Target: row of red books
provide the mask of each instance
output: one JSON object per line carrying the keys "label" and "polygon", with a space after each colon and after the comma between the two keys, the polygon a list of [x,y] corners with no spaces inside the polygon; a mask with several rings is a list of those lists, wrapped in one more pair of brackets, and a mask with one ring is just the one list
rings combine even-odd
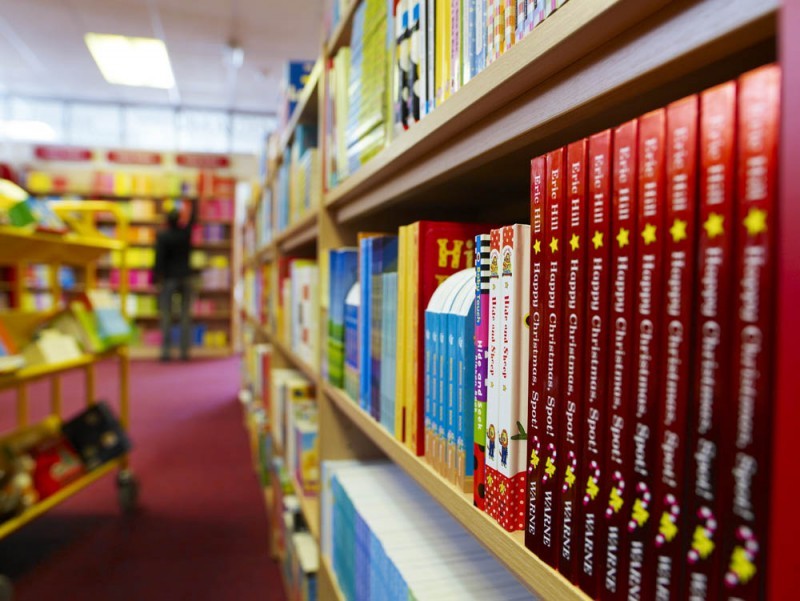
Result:
{"label": "row of red books", "polygon": [[[768,508],[775,286],[776,181],[780,85],[780,69],[772,64],[535,159],[531,163],[530,287],[528,404],[520,401],[523,423],[527,420],[527,505],[524,525],[526,546],[593,597],[605,599],[756,599],[763,594]],[[491,506],[477,491],[484,483],[476,476],[476,504]]]}

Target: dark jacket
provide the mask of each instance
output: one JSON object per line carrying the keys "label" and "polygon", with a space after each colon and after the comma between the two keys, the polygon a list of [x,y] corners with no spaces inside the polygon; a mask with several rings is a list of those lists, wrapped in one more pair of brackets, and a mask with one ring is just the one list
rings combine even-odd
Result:
{"label": "dark jacket", "polygon": [[159,231],[156,242],[156,253],[154,271],[154,280],[159,281],[170,279],[188,278],[191,274],[190,262],[191,244],[191,232],[196,219],[196,206],[192,204],[190,220],[185,226],[175,223],[169,223],[166,229]]}

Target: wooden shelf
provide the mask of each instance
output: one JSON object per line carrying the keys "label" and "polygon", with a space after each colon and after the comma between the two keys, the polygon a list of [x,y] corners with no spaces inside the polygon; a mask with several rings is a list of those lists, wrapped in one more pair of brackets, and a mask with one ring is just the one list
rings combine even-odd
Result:
{"label": "wooden shelf", "polygon": [[324,52],[327,57],[333,57],[339,49],[350,44],[350,38],[352,22],[355,11],[361,2],[361,0],[352,0],[340,17],[340,21],[332,32],[330,37],[325,45]]}
{"label": "wooden shelf", "polygon": [[261,331],[266,336],[268,341],[297,369],[303,373],[315,386],[318,386],[320,378],[319,372],[300,358],[285,344],[276,337],[271,334],[267,329],[262,327]]}
{"label": "wooden shelf", "polygon": [[114,470],[123,467],[125,459],[119,458],[108,462],[86,474],[76,481],[30,508],[20,515],[0,524],[0,539],[4,538],[79,492],[94,483]]}
{"label": "wooden shelf", "polygon": [[230,250],[233,244],[229,241],[223,241],[221,242],[203,242],[192,244],[193,249],[216,250]]}
{"label": "wooden shelf", "polygon": [[338,580],[328,557],[322,554],[320,549],[320,574],[321,578],[320,587],[320,599],[331,599],[335,601],[347,601],[338,583]]}
{"label": "wooden shelf", "polygon": [[318,59],[311,71],[299,97],[291,118],[280,138],[279,152],[279,156],[282,157],[286,149],[293,138],[298,123],[315,120],[318,113],[318,85],[322,72],[323,63],[321,59]]}
{"label": "wooden shelf", "polygon": [[58,374],[64,372],[78,368],[84,367],[96,362],[116,356],[120,355],[120,349],[116,348],[104,353],[96,355],[92,354],[85,354],[77,358],[56,363],[43,364],[25,367],[11,373],[0,375],[0,390],[12,388],[24,383]]}
{"label": "wooden shelf", "polygon": [[316,243],[319,231],[318,226],[318,211],[314,211],[279,234],[275,240],[275,245],[280,252],[288,253]]}
{"label": "wooden shelf", "polygon": [[318,496],[307,496],[303,494],[303,490],[299,483],[294,475],[292,475],[292,480],[296,495],[299,501],[303,515],[311,533],[318,543],[320,539],[320,500]]}
{"label": "wooden shelf", "polygon": [[0,225],[0,265],[16,265],[22,258],[27,263],[55,263],[80,266],[84,266],[97,260],[106,253],[113,250],[122,250],[125,246],[122,242],[104,237],[88,238],[69,233],[65,235],[27,232],[23,229]]}
{"label": "wooden shelf", "polygon": [[[230,312],[217,312],[219,313],[203,314],[193,314],[190,318],[194,321],[205,321],[226,320],[230,320],[232,316]],[[157,313],[153,314],[132,316],[132,319],[146,321],[159,320],[161,316]]]}
{"label": "wooden shelf", "polygon": [[471,493],[464,493],[442,477],[430,466],[390,434],[343,391],[323,382],[323,391],[341,413],[345,416],[395,463],[405,471],[458,521],[524,584],[544,600],[567,601],[590,601],[586,595],[524,546],[524,532],[518,532],[509,534],[488,515],[474,507]]}
{"label": "wooden shelf", "polygon": [[[485,168],[484,176],[498,180],[504,158],[520,150],[528,158],[553,146],[553,136],[559,144],[596,130],[592,120],[624,107],[635,113],[643,107],[641,95],[666,87],[721,59],[774,37],[779,0],[754,3],[747,0],[707,0],[701,2],[654,0],[571,0],[424,119],[396,138],[380,154],[324,196],[325,205],[335,210],[337,220],[345,223],[452,181],[469,189],[469,183],[462,175]],[[561,133],[577,126],[580,133]],[[655,102],[663,104],[664,91]]]}
{"label": "wooden shelf", "polygon": [[[197,347],[190,347],[190,359],[205,359],[224,358],[231,357],[234,353],[230,347],[215,348]],[[150,359],[159,359],[161,350],[160,347],[152,346],[130,346],[129,351],[130,357],[137,360]],[[171,345],[173,361],[179,362],[179,360],[175,359],[176,345]]]}

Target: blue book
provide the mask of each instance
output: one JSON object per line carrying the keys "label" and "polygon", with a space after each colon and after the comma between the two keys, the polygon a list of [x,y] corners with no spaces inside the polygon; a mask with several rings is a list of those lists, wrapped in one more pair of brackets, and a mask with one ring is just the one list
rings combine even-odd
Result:
{"label": "blue book", "polygon": [[474,50],[473,59],[474,71],[473,76],[482,71],[486,66],[486,37],[487,23],[486,18],[487,2],[476,1],[474,5],[475,28],[476,32],[474,39]]}
{"label": "blue book", "polygon": [[[397,273],[398,253],[398,238],[394,236],[387,236],[375,239],[373,246],[373,254],[371,263],[372,275],[371,281],[372,289],[371,295],[372,305],[371,313],[372,321],[372,335],[371,395],[370,403],[372,416],[380,423],[381,419],[381,402],[380,395],[381,381],[383,318],[383,275],[387,273]],[[396,295],[391,300],[395,305],[397,301]]]}
{"label": "blue book", "polygon": [[368,411],[370,410],[371,390],[371,294],[372,288],[370,281],[372,272],[371,268],[372,250],[375,238],[365,238],[360,241],[359,252],[359,267],[360,291],[361,295],[358,332],[359,338],[359,381],[360,381],[358,398],[360,407]]}
{"label": "blue book", "polygon": [[359,392],[359,332],[358,328],[359,322],[360,298],[360,284],[356,281],[347,293],[344,310],[345,340],[344,386],[347,393],[352,399],[357,400]]}
{"label": "blue book", "polygon": [[344,388],[345,342],[345,305],[346,297],[358,277],[358,250],[353,248],[332,249],[329,254],[330,283],[329,290],[328,347],[328,379],[331,384],[340,388]]}
{"label": "blue book", "polygon": [[381,423],[390,433],[394,434],[395,426],[394,420],[396,371],[397,303],[397,271],[383,274],[382,330],[381,351],[382,356],[380,374],[380,407]]}

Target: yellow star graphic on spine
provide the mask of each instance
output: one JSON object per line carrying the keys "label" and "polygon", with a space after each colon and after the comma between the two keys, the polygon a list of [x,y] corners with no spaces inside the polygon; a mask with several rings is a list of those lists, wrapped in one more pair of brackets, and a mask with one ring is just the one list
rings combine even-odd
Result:
{"label": "yellow star graphic on spine", "polygon": [[645,244],[647,245],[656,242],[656,226],[652,224],[646,224],[644,229],[641,234]]}
{"label": "yellow star graphic on spine", "polygon": [[536,240],[533,245],[533,247],[535,254],[539,254],[541,251],[541,242],[540,240]]}
{"label": "yellow star graphic on spine", "polygon": [[708,535],[707,529],[699,525],[696,528],[694,533],[692,547],[702,559],[706,559],[715,548],[715,544]]}
{"label": "yellow star graphic on spine", "polygon": [[678,531],[678,528],[668,512],[664,512],[661,517],[659,532],[667,542],[671,542],[675,537]]}
{"label": "yellow star graphic on spine", "polygon": [[766,224],[767,215],[766,211],[759,209],[751,208],[743,222],[750,236],[754,236],[763,233],[767,230],[767,222]]}
{"label": "yellow star graphic on spine", "polygon": [[707,233],[708,237],[712,239],[723,234],[724,234],[724,216],[711,212],[703,226]]}
{"label": "yellow star graphic on spine", "polygon": [[644,525],[649,518],[649,513],[640,499],[636,499],[632,512],[632,517],[640,527]]}
{"label": "yellow star graphic on spine", "polygon": [[579,241],[580,239],[578,235],[577,234],[573,234],[570,241],[570,244],[572,251],[576,251],[579,247],[580,245]]}
{"label": "yellow star graphic on spine", "polygon": [[565,476],[565,482],[569,488],[572,488],[576,478],[572,466],[567,466]]}
{"label": "yellow star graphic on spine", "polygon": [[537,468],[539,463],[539,457],[535,449],[534,448],[531,452],[531,456],[530,463],[534,468]]}
{"label": "yellow star graphic on spine", "polygon": [[552,253],[553,252],[554,253],[558,251],[558,239],[554,237],[553,237],[549,245]]}
{"label": "yellow star graphic on spine", "polygon": [[618,513],[624,503],[618,487],[613,487],[610,494],[609,503],[610,507],[614,510],[615,513]]}
{"label": "yellow star graphic on spine", "polygon": [[616,239],[620,248],[624,247],[629,245],[629,239],[630,231],[622,227],[616,237]]}
{"label": "yellow star graphic on spine", "polygon": [[549,456],[546,462],[545,472],[552,478],[556,471],[556,466],[552,460]]}
{"label": "yellow star graphic on spine", "polygon": [[746,550],[740,546],[736,546],[732,555],[730,563],[730,570],[735,573],[741,583],[746,584],[755,576],[757,570],[755,565],[749,558]]}
{"label": "yellow star graphic on spine", "polygon": [[499,489],[501,494],[505,494],[507,489],[506,485],[504,482],[500,484]]}
{"label": "yellow star graphic on spine", "polygon": [[673,223],[672,227],[670,229],[670,233],[672,236],[674,242],[679,242],[687,238],[687,222],[676,218]]}
{"label": "yellow star graphic on spine", "polygon": [[599,492],[599,488],[594,478],[589,477],[587,481],[586,491],[592,500],[594,500]]}
{"label": "yellow star graphic on spine", "polygon": [[592,239],[593,244],[595,249],[600,249],[603,245],[603,233],[599,231],[596,231]]}

